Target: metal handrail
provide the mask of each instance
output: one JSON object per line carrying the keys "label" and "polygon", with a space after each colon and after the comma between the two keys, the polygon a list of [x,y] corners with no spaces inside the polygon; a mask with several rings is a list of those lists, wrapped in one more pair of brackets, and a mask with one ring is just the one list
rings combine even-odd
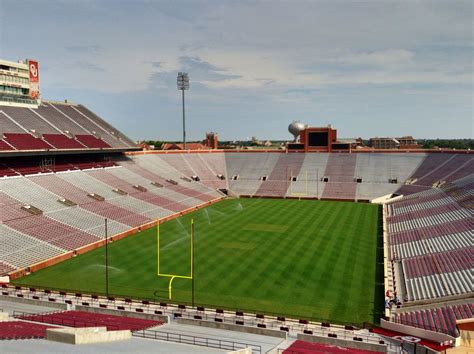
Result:
{"label": "metal handrail", "polygon": [[188,344],[231,351],[235,351],[240,349],[251,348],[253,353],[257,353],[260,354],[262,351],[261,346],[255,344],[240,342],[236,342],[227,340],[183,334],[163,331],[149,330],[140,330],[132,332],[133,336],[149,339],[160,340],[184,344]]}

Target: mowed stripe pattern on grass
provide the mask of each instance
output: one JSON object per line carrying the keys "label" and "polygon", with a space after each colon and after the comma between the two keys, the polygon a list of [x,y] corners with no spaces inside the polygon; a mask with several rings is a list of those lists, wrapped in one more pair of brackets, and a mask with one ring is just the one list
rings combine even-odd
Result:
{"label": "mowed stripe pattern on grass", "polygon": [[[229,199],[161,225],[160,246],[161,273],[190,275],[190,219],[195,219],[195,303],[213,306],[280,314],[286,316],[351,323],[374,322],[377,308],[376,294],[376,262],[378,219],[378,206],[358,203],[303,200],[241,199]],[[156,230],[151,229],[109,245],[109,293],[129,297],[166,298],[169,278],[157,277],[157,260]],[[105,289],[104,249],[102,248],[17,280],[24,284],[102,293]],[[173,283],[173,300],[177,302],[191,302],[191,280],[175,279]]]}

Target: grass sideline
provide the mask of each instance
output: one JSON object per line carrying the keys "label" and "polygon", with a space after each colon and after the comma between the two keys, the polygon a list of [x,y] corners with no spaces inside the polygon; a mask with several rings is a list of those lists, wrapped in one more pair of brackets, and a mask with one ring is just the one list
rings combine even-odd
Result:
{"label": "grass sideline", "polygon": [[[376,323],[383,310],[383,279],[381,239],[381,214],[378,206],[362,203],[304,200],[244,199],[228,199],[161,225],[160,252],[161,273],[189,274],[190,220],[195,219],[195,303],[209,307],[241,310],[339,323],[361,324],[365,322]],[[152,228],[109,245],[109,294],[116,296],[167,301],[169,278],[157,277],[157,251],[156,228]],[[38,288],[67,289],[86,293],[105,294],[105,248],[102,247],[59,264],[18,279],[14,283]],[[191,302],[191,280],[176,278],[173,282],[173,303],[187,303]]]}

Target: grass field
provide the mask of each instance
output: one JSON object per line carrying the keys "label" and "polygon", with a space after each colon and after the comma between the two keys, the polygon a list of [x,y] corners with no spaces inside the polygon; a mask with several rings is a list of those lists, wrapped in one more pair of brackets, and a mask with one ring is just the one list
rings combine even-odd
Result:
{"label": "grass field", "polygon": [[[161,225],[160,240],[161,273],[190,274],[190,219],[195,219],[195,304],[306,318],[358,324],[364,322],[376,322],[383,308],[383,292],[379,284],[384,281],[381,266],[375,267],[381,258],[379,212],[378,206],[363,203],[259,199],[229,199]],[[156,229],[150,229],[109,245],[109,293],[119,296],[158,299],[167,299],[169,278],[157,277],[157,246]],[[15,281],[28,286],[57,288],[96,293],[105,293],[105,248],[100,248],[57,265],[37,272]],[[191,299],[191,281],[186,279],[173,279],[173,302],[189,303]]]}

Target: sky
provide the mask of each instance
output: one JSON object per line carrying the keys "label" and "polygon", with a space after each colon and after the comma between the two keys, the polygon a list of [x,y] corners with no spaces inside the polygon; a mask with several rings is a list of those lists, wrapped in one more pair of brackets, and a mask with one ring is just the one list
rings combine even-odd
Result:
{"label": "sky", "polygon": [[84,104],[133,139],[180,140],[182,136],[181,94],[175,85],[178,71],[188,72],[191,88],[186,93],[186,123],[188,140],[202,139],[207,131],[218,132],[220,140],[248,139],[253,136],[262,139],[292,139],[287,130],[288,124],[295,120],[314,126],[333,125],[341,138],[412,135],[417,138],[473,138],[473,1],[387,1],[330,1],[274,0],[270,1],[182,0],[163,1],[157,0],[0,0],[0,58],[8,60],[37,59],[40,64],[40,88],[43,99],[69,101]]}

